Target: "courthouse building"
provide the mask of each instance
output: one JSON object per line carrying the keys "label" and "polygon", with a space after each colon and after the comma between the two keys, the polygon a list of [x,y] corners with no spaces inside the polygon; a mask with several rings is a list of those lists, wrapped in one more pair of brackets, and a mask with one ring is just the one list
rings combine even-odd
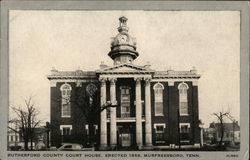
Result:
{"label": "courthouse building", "polygon": [[120,17],[119,21],[118,34],[112,40],[111,45],[111,49],[108,55],[113,61],[113,66],[107,66],[102,62],[99,69],[92,71],[84,71],[80,70],[72,71],[59,71],[53,68],[51,74],[47,77],[51,83],[51,146],[59,146],[62,142],[80,143],[86,146],[96,146],[96,148],[101,150],[112,149],[122,147],[134,147],[138,149],[149,148],[156,146],[167,146],[190,145],[199,146],[200,142],[199,114],[198,109],[198,80],[200,77],[195,68],[187,71],[176,71],[172,70],[160,71],[153,70],[148,62],[143,66],[135,65],[134,60],[139,57],[139,53],[136,49],[136,43],[135,38],[130,35],[128,30],[126,17]]}

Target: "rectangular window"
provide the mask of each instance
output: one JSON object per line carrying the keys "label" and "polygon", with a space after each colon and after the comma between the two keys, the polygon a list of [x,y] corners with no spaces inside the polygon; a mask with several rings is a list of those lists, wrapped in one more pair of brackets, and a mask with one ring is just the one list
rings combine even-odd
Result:
{"label": "rectangular window", "polygon": [[180,102],[180,115],[187,115],[188,113],[188,107],[187,102]]}
{"label": "rectangular window", "polygon": [[130,117],[130,88],[126,86],[122,86],[124,87],[121,87],[121,117]]}
{"label": "rectangular window", "polygon": [[63,128],[63,135],[70,135],[70,128]]}
{"label": "rectangular window", "polygon": [[189,132],[190,128],[190,124],[188,123],[180,123],[180,137],[182,142],[189,142],[189,134],[190,130]]}
{"label": "rectangular window", "polygon": [[154,124],[155,134],[155,139],[156,143],[165,143],[164,134],[165,128],[165,124]]}
{"label": "rectangular window", "polygon": [[164,115],[163,114],[163,102],[157,102],[156,100],[155,105],[155,115],[160,116]]}
{"label": "rectangular window", "polygon": [[60,125],[61,135],[71,135],[72,125]]}
{"label": "rectangular window", "polygon": [[70,117],[71,115],[71,110],[70,103],[63,103],[62,106],[62,117]]}

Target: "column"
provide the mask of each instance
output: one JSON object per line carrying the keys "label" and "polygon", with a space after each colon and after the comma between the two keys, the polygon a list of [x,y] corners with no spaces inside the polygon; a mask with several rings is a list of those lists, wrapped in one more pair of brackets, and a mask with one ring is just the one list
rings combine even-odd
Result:
{"label": "column", "polygon": [[200,127],[200,144],[202,148],[203,145],[203,127]]}
{"label": "column", "polygon": [[[112,147],[116,146],[117,142],[117,138],[116,121],[116,107],[111,107],[110,110],[110,143],[111,147]],[[112,78],[111,80],[110,78],[110,97],[111,103],[112,105],[116,105],[117,101],[116,103],[116,79]]]}
{"label": "column", "polygon": [[142,145],[142,115],[141,110],[142,112],[141,99],[141,80],[142,79],[138,78],[136,80],[136,142],[138,147],[141,147]]}
{"label": "column", "polygon": [[[107,117],[106,109],[105,109],[101,111],[100,116],[100,147],[101,149],[105,149],[107,146],[107,123],[106,121],[107,119],[106,115]],[[106,79],[100,79],[101,83],[101,103],[100,101],[101,106],[101,108],[102,106],[103,108],[106,103]]]}
{"label": "column", "polygon": [[146,135],[145,133],[146,139],[146,146],[152,146],[152,132],[151,115],[151,101],[150,84],[150,79],[145,79],[145,129]]}

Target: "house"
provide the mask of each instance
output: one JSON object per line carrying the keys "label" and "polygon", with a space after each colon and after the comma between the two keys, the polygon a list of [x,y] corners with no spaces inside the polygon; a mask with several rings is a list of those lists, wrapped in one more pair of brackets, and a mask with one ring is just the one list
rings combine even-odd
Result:
{"label": "house", "polygon": [[[240,127],[237,121],[233,123],[223,123],[223,129],[224,131],[223,136],[223,140],[222,141],[226,143],[230,143],[232,142],[238,144],[236,143],[240,143]],[[215,122],[209,124],[211,125],[205,131],[205,135],[209,141],[210,139],[211,141],[212,142],[219,142],[221,138],[222,134],[221,129],[222,127],[220,123],[213,123]]]}
{"label": "house", "polygon": [[135,64],[134,60],[139,57],[139,53],[136,49],[136,43],[135,38],[130,35],[126,17],[120,17],[119,21],[118,34],[112,40],[111,45],[111,49],[108,55],[113,61],[113,66],[107,66],[102,62],[99,69],[92,71],[84,71],[80,70],[70,71],[60,71],[53,68],[50,75],[47,76],[50,82],[51,137],[51,146],[59,147],[62,142],[80,143],[86,146],[94,146],[101,150],[107,150],[121,147],[135,147],[136,149],[151,148],[155,146],[192,145],[200,146],[200,136],[198,102],[198,80],[200,76],[195,68],[185,71],[177,71],[173,70],[157,71],[151,68],[150,64],[146,64],[141,66]]}
{"label": "house", "polygon": [[20,137],[19,133],[17,133],[14,131],[10,129],[8,129],[7,140],[8,146],[8,150],[17,150],[21,149],[22,144],[20,142]]}

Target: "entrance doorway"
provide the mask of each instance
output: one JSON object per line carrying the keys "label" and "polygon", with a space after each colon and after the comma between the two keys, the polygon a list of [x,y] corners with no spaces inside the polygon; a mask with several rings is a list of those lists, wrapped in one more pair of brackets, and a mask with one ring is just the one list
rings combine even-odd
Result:
{"label": "entrance doorway", "polygon": [[131,146],[131,134],[129,133],[122,133],[121,135],[120,133],[121,143],[122,148],[123,147],[127,147]]}
{"label": "entrance doorway", "polygon": [[118,130],[117,129],[118,133],[118,145],[121,147],[129,147],[133,146],[135,142],[133,141],[135,141],[134,136],[135,131],[134,126],[134,124],[128,123],[125,123],[121,124],[117,126]]}

